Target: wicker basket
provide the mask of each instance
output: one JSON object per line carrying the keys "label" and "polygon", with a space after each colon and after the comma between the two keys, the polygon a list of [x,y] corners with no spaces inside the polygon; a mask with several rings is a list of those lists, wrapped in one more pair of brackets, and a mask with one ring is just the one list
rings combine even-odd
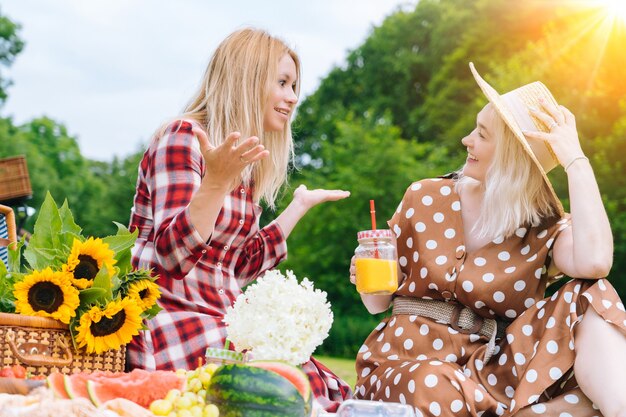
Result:
{"label": "wicker basket", "polygon": [[76,351],[73,347],[68,326],[56,320],[40,317],[33,317],[16,314],[0,313],[0,355],[2,367],[21,363],[32,375],[42,375],[46,376],[55,371],[68,374],[84,371],[88,372],[100,370],[105,371],[120,372],[124,371],[126,350],[124,345],[118,350],[110,350],[100,354],[88,354],[82,351]]}
{"label": "wicker basket", "polygon": [[6,201],[18,198],[32,196],[32,190],[27,167],[25,156],[16,156],[14,157],[0,159],[0,201]]}

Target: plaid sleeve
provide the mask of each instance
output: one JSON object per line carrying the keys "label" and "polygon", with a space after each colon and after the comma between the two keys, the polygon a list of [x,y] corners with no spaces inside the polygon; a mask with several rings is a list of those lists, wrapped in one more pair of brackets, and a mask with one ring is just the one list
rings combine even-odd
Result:
{"label": "plaid sleeve", "polygon": [[278,223],[272,222],[247,241],[244,246],[240,256],[235,265],[235,275],[242,286],[248,283],[264,272],[276,266],[287,257],[287,246],[285,237]]}
{"label": "plaid sleeve", "polygon": [[155,233],[154,243],[157,260],[162,268],[174,278],[181,279],[191,270],[208,246],[192,225],[188,206],[191,199],[201,182],[204,165],[198,142],[191,130],[191,123],[183,122],[168,129],[159,140],[151,166],[152,173],[148,186],[150,190]]}

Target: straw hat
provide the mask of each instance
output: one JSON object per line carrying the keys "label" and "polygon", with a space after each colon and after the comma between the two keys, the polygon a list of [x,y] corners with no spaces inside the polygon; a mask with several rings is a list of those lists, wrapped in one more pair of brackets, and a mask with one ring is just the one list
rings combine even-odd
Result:
{"label": "straw hat", "polygon": [[553,197],[555,206],[558,210],[559,215],[563,216],[564,212],[563,207],[546,174],[558,165],[559,161],[548,143],[542,140],[526,138],[522,131],[535,131],[550,132],[550,128],[541,121],[530,114],[529,108],[533,107],[538,109],[542,107],[539,101],[541,98],[558,108],[558,104],[546,86],[540,82],[533,82],[501,95],[480,76],[471,61],[469,65],[474,77],[479,86],[498,114],[504,121],[524,148],[540,171]]}

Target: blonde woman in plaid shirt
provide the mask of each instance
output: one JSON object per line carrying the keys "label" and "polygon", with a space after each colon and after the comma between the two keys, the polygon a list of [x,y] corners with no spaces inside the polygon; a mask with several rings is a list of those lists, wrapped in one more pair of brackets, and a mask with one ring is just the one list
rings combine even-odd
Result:
{"label": "blonde woman in plaid shirt", "polygon": [[[243,29],[233,33],[220,44],[209,63],[199,89],[181,115],[158,131],[141,161],[130,226],[140,234],[133,252],[133,265],[151,268],[160,276],[158,281],[162,294],[159,303],[164,310],[147,323],[149,329],[133,340],[128,351],[130,366],[152,370],[159,369],[194,368],[208,347],[223,347],[226,335],[222,319],[227,307],[231,306],[242,287],[287,257],[286,239],[301,217],[311,208],[319,203],[346,198],[350,193],[339,190],[309,190],[302,185],[295,190],[292,202],[276,219],[264,228],[259,229],[260,199],[274,209],[276,196],[287,177],[288,164],[293,155],[290,118],[298,100],[300,65],[299,57],[280,40],[261,30]],[[317,400],[326,409],[333,410],[341,400],[350,395],[349,387],[320,363],[312,359],[303,366],[308,375]]]}

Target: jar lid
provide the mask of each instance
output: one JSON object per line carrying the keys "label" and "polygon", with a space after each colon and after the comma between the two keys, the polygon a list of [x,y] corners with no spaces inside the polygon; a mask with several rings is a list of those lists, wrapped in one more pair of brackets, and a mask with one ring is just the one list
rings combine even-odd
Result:
{"label": "jar lid", "polygon": [[392,236],[392,231],[389,229],[378,229],[374,230],[369,230],[359,231],[357,234],[357,238],[358,240],[362,239],[373,238],[391,238]]}

